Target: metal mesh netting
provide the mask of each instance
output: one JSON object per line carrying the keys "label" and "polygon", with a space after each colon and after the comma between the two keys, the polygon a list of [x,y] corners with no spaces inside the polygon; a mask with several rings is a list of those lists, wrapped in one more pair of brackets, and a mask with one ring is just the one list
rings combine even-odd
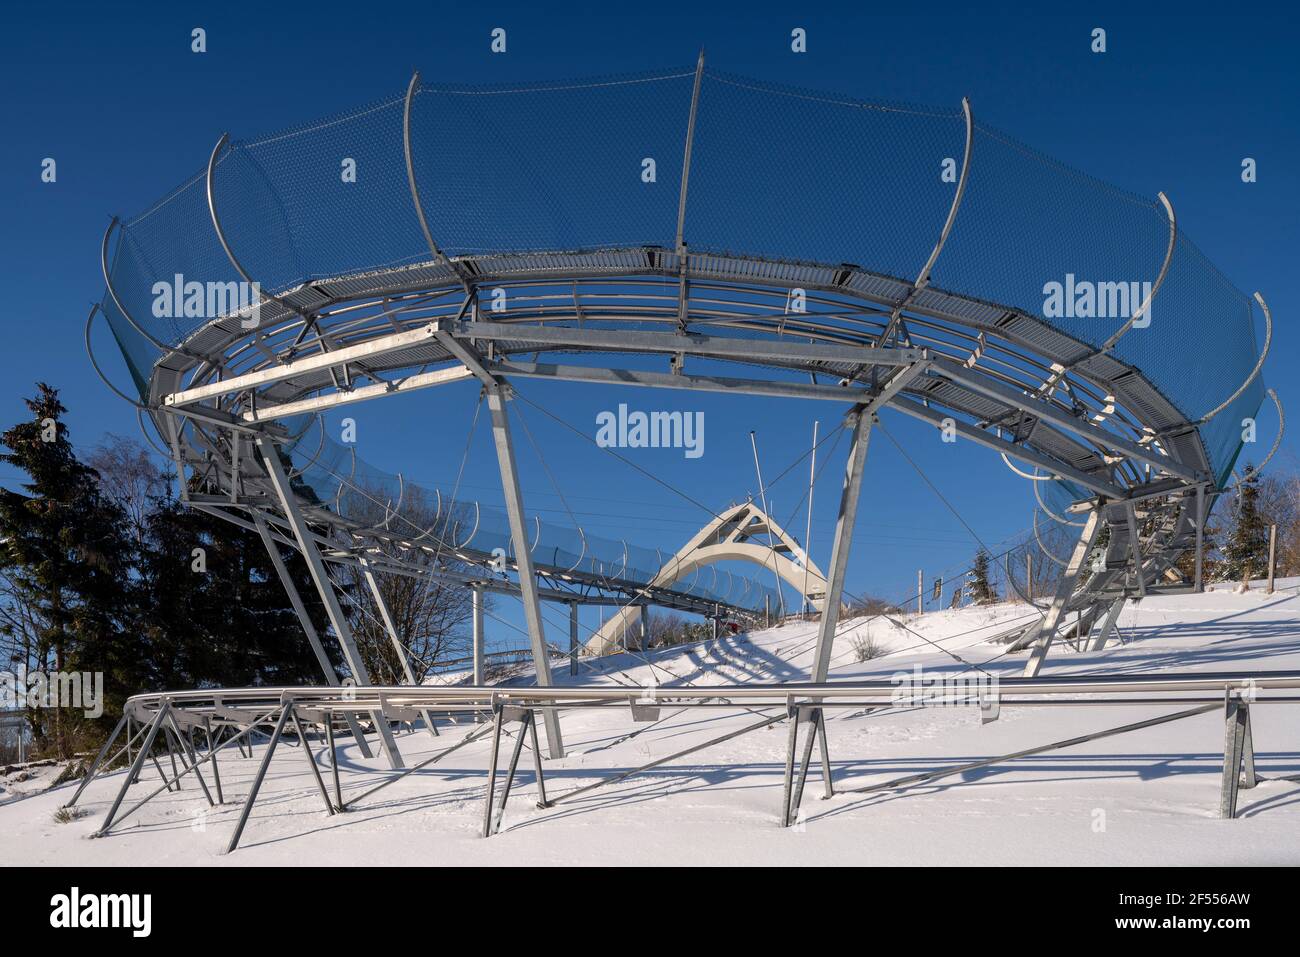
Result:
{"label": "metal mesh netting", "polygon": [[[381,527],[414,546],[428,546],[441,558],[451,558],[457,549],[487,556],[500,548],[507,558],[515,555],[506,509],[463,498],[455,498],[368,465],[351,449],[325,438],[316,430],[310,429],[288,450],[299,476],[322,504],[346,518],[367,526]],[[673,553],[597,536],[539,518],[534,512],[528,529],[533,562],[565,572],[576,572],[601,578],[648,584],[673,557]],[[675,590],[711,602],[761,611],[767,602],[773,610],[783,605],[776,589],[721,567],[705,567],[689,572],[670,586]]]}
{"label": "metal mesh netting", "polygon": [[[648,245],[674,246],[693,69],[576,82],[490,87],[423,85],[412,102],[412,155],[430,231],[447,255]],[[965,125],[960,111],[877,104],[775,86],[707,70],[702,80],[689,180],[684,236],[691,250],[858,266],[911,283],[938,239],[956,184],[941,173],[961,164]],[[431,259],[412,204],[405,168],[402,96],[346,114],[230,147],[214,167],[214,196],[232,251],[268,292],[281,293],[309,280],[352,275]],[[1169,240],[1164,208],[1078,172],[977,124],[968,186],[952,232],[932,273],[931,286],[1041,319],[1087,346],[1099,349],[1128,317],[1047,314],[1046,283],[1142,284],[1156,280]],[[1147,328],[1132,328],[1113,349],[1114,357],[1137,368],[1189,421],[1196,422],[1244,382],[1258,356],[1252,305],[1181,233]],[[217,240],[202,173],[123,226],[112,251],[110,273],[116,294],[133,320],[159,341],[177,344],[211,317],[155,315],[153,290],[159,281],[229,282],[239,278]],[[1240,420],[1260,408],[1264,385],[1259,381],[1200,432],[1220,482],[1240,453]],[[104,310],[141,388],[156,353],[105,295]],[[340,175],[348,161],[355,164],[355,183]],[[654,160],[654,182],[645,182],[646,160]]]}

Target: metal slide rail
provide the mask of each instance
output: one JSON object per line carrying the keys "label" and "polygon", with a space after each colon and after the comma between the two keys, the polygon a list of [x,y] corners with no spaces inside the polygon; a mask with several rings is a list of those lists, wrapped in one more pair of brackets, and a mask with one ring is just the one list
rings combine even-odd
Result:
{"label": "metal slide rail", "polygon": [[[270,729],[265,751],[227,849],[237,848],[273,756],[290,724],[328,814],[344,812],[379,790],[491,733],[483,836],[498,832],[528,734],[540,809],[546,809],[742,735],[789,720],[781,815],[783,827],[797,822],[814,746],[819,741],[825,798],[836,794],[824,712],[835,709],[978,707],[985,723],[996,720],[1004,707],[1169,707],[1174,711],[1010,753],[841,792],[864,793],[910,787],[948,776],[1224,709],[1225,739],[1219,814],[1226,819],[1236,817],[1239,790],[1257,785],[1249,709],[1262,704],[1300,704],[1300,672],[1247,672],[1023,678],[938,672],[878,681],[722,684],[700,687],[582,685],[560,687],[424,686],[306,687],[211,689],[138,695],[128,700],[124,715],[66,806],[72,805],[125,752],[131,763],[99,832],[99,837],[192,771],[211,807],[222,804],[217,754]],[[565,710],[626,709],[632,721],[658,721],[663,708],[746,712],[760,721],[559,795],[547,795],[535,720]],[[458,742],[395,774],[374,768],[381,780],[346,801],[339,781],[336,725],[378,715],[384,724],[414,721],[428,715],[491,714],[492,721],[472,730]],[[146,758],[152,759],[162,782],[120,816],[129,787],[138,780]],[[503,787],[498,791],[500,744],[505,724],[518,724]],[[327,789],[312,745],[311,731],[323,742],[334,787]],[[169,777],[153,755],[160,734],[174,773]],[[218,797],[214,800],[200,769],[210,762]],[[125,728],[127,741],[115,756],[105,759]],[[800,726],[810,726],[800,748]]]}

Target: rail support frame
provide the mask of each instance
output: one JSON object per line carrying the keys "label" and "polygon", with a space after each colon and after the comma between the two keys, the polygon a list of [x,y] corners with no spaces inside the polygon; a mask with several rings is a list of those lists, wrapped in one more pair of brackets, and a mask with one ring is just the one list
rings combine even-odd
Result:
{"label": "rail support frame", "polygon": [[[332,686],[339,686],[339,679],[312,622],[299,592],[290,574],[264,516],[254,508],[251,518],[267,550],[274,568],[296,614],[328,684]],[[363,756],[368,759],[374,756],[362,731],[354,716],[349,713],[344,716]]]}
{"label": "rail support frame", "polygon": [[1107,613],[1100,630],[1092,642],[1088,650],[1093,651],[1100,651],[1104,649],[1114,630],[1118,617],[1126,602],[1126,598],[1122,596],[1113,601]]}
{"label": "rail support frame", "polygon": [[[296,498],[279,457],[279,450],[269,438],[260,435],[256,441],[265,468],[306,562],[314,583],[323,602],[352,674],[360,684],[369,685],[371,681],[354,642],[352,633],[327,573],[316,543],[296,502]],[[390,765],[394,769],[404,768],[404,762],[385,716],[379,710],[370,714]]]}
{"label": "rail support frame", "polygon": [[[783,791],[782,826],[787,828],[797,822],[798,814],[815,744],[819,742],[824,788],[823,800],[831,798],[834,794],[823,708],[815,705],[790,705],[789,710],[790,728],[788,738]],[[805,739],[797,773],[795,763],[800,724],[806,722],[810,727]]]}
{"label": "rail support frame", "polygon": [[[509,522],[520,589],[536,672],[537,685],[550,688],[553,683],[546,643],[539,595],[526,524],[506,405],[508,385],[497,383],[486,388],[500,473]],[[543,714],[550,757],[555,758],[565,757],[558,715],[554,709],[549,709]]]}
{"label": "rail support frame", "polygon": [[578,603],[574,601],[569,603],[569,672],[571,676],[576,676],[578,672],[579,638]]}
{"label": "rail support frame", "polygon": [[838,624],[852,536],[855,523],[872,422],[872,413],[869,408],[859,407],[849,413],[846,423],[852,430],[852,440],[848,455],[829,568],[811,680],[816,683],[826,682],[836,630]]}
{"label": "rail support frame", "polygon": [[[84,776],[72,798],[61,807],[70,808],[74,806],[85,789],[95,777],[106,755],[120,734],[127,725],[128,717],[124,714],[102,746],[90,768]],[[129,728],[127,748],[129,749]]]}
{"label": "rail support frame", "polygon": [[1030,656],[1023,673],[1024,677],[1031,678],[1037,676],[1054,640],[1067,603],[1083,570],[1084,565],[1099,533],[1101,523],[1102,507],[1091,509],[1069,560],[1062,573],[1055,595],[1039,627],[1039,634],[1031,650]]}
{"label": "rail support frame", "polygon": [[159,709],[153,720],[149,725],[145,738],[141,745],[117,795],[97,834],[103,836],[112,825],[130,786],[138,777],[146,756],[150,754],[159,730],[163,727],[163,723],[170,706],[165,702]]}
{"label": "rail support frame", "polygon": [[267,772],[277,745],[281,738],[286,723],[294,713],[292,703],[286,703],[281,709],[267,748],[240,814],[235,830],[227,847],[226,854],[232,853],[237,847]]}
{"label": "rail support frame", "polygon": [[[397,627],[370,562],[362,555],[358,555],[358,563],[380,616],[381,622],[393,648],[407,683],[413,686],[418,684],[407,650],[398,637]],[[439,732],[429,709],[420,709],[420,714],[433,738],[439,737]]]}
{"label": "rail support frame", "polygon": [[482,585],[476,583],[471,586],[472,592],[472,645],[473,667],[473,682],[476,687],[480,687],[485,683],[484,590]]}
{"label": "rail support frame", "polygon": [[[546,794],[541,755],[536,728],[535,711],[530,708],[495,705],[494,710],[493,742],[486,795],[483,836],[488,837],[499,832],[507,803],[513,785],[527,732],[532,753],[538,790],[537,808],[550,807]],[[496,800],[496,781],[499,757],[500,741],[504,723],[510,721],[519,721],[515,742],[500,799]]]}
{"label": "rail support frame", "polygon": [[1239,790],[1254,788],[1258,782],[1255,770],[1254,755],[1249,706],[1247,699],[1238,692],[1230,690],[1225,693],[1225,736],[1219,817],[1233,820],[1236,816]]}
{"label": "rail support frame", "polygon": [[336,813],[336,809],[327,791],[308,738],[306,730],[296,710],[291,707],[289,712],[297,734],[302,745],[302,749],[328,813],[331,817]]}

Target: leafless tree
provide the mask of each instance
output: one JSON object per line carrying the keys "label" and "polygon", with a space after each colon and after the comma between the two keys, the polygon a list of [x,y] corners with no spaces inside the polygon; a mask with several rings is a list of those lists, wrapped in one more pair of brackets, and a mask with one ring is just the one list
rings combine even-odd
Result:
{"label": "leafless tree", "polygon": [[166,467],[160,465],[147,449],[138,442],[109,432],[103,442],[92,450],[86,462],[100,474],[100,490],[125,511],[132,526],[137,544],[141,541],[147,516],[155,502],[169,493],[171,476]]}
{"label": "leafless tree", "polygon": [[[375,580],[417,684],[439,664],[471,655],[469,628],[472,616],[472,595],[468,586],[429,575],[416,577],[374,569]],[[451,537],[459,516],[463,522],[464,506],[443,507],[441,515],[434,499],[420,487],[407,485],[401,495],[400,509],[387,490],[377,487],[361,488],[347,496],[343,511],[351,519],[376,528],[385,524],[400,538],[434,547],[435,554],[390,543],[378,544],[380,551],[405,563],[417,560],[426,570],[459,572],[466,566],[438,544],[442,536]],[[341,566],[338,578],[350,601],[353,632],[365,666],[376,681],[405,683],[405,671],[383,623],[382,611],[360,568]]]}

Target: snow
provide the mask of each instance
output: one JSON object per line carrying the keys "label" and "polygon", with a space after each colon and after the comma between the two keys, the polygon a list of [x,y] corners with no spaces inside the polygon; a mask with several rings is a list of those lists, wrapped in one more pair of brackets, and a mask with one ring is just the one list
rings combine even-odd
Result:
{"label": "snow", "polygon": [[[93,783],[79,804],[88,813],[62,824],[54,816],[73,786],[44,790],[58,769],[41,768],[25,783],[0,778],[0,863],[101,865],[450,864],[766,864],[979,865],[1300,864],[1300,706],[1260,704],[1251,710],[1260,786],[1241,792],[1237,821],[1217,818],[1224,721],[1218,712],[897,790],[823,799],[820,775],[809,774],[800,827],[778,826],[787,725],[754,732],[548,809],[538,809],[530,756],[525,753],[499,836],[480,837],[489,742],[480,740],[393,785],[344,815],[327,816],[301,750],[281,745],[237,852],[223,853],[266,742],[251,762],[229,749],[220,756],[226,806],[210,811],[191,776],[179,793],[163,793],[104,838],[91,840],[122,780],[121,771]],[[1152,597],[1127,605],[1118,622],[1122,644],[1083,655],[1058,644],[1048,659],[1043,675],[1300,669],[1300,583],[1280,581],[1278,593],[1236,593],[1226,585],[1206,594]],[[999,720],[983,725],[976,709],[890,709],[872,714],[845,711],[828,714],[828,738],[839,791],[1017,750],[1166,713],[1169,705],[1003,709]],[[990,640],[1033,613],[1024,605],[1007,604],[903,617],[902,628],[879,619],[844,623],[836,643],[831,679],[884,678],[915,666],[961,671],[952,654],[1003,675],[1019,674],[1025,658]],[[749,712],[664,709],[657,723],[633,723],[626,709],[564,715],[567,758],[544,763],[551,797],[756,722]],[[604,659],[580,679],[629,685],[804,680],[811,662],[816,624],[797,622],[716,642]],[[340,747],[344,797],[359,794],[382,778],[383,757],[365,761],[349,741]],[[444,724],[437,740],[422,729],[398,737],[409,764],[457,741],[474,726]],[[886,654],[859,663],[852,638],[867,632]],[[158,783],[150,770],[128,796],[127,807]]]}

